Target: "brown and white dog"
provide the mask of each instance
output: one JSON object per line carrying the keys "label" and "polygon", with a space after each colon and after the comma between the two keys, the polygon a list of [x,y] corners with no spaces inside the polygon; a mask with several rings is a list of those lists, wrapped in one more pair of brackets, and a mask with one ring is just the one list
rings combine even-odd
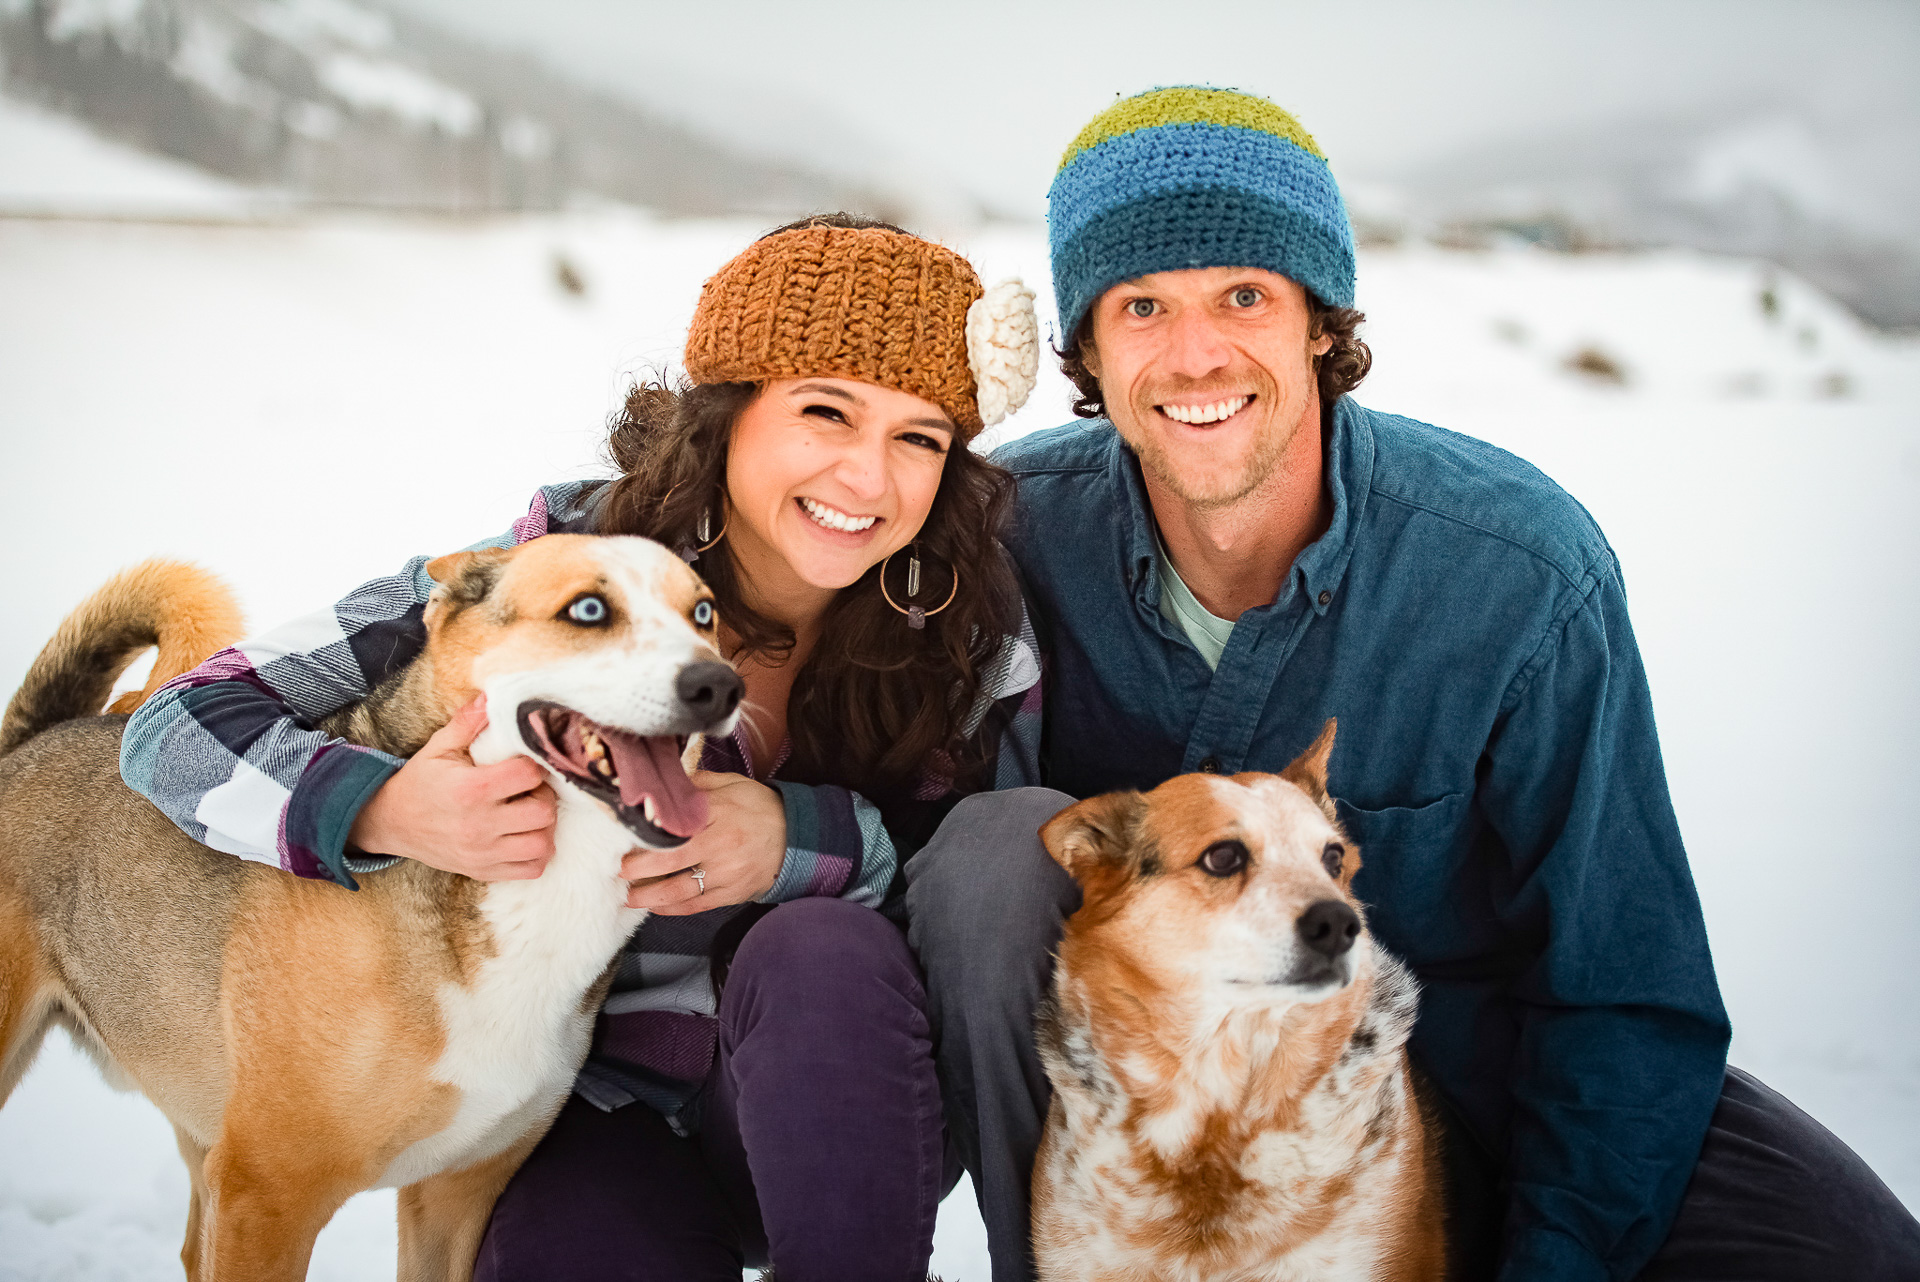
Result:
{"label": "brown and white dog", "polygon": [[582,1060],[615,957],[645,914],[627,907],[620,859],[637,845],[673,847],[704,825],[705,803],[681,766],[690,738],[732,727],[742,683],[716,652],[711,596],[679,557],[648,540],[553,535],[510,550],[457,553],[434,561],[424,653],[368,699],[320,728],[399,755],[410,754],[478,692],[487,695],[490,723],[470,751],[481,764],[524,753],[547,764],[559,799],[554,858],[539,879],[483,884],[410,861],[366,878],[357,894],[212,851],[190,840],[118,778],[122,717],[96,715],[126,661],[158,638],[161,670],[180,671],[229,638],[185,625],[194,613],[215,617],[212,632],[237,631],[237,615],[218,585],[190,567],[154,563],[119,576],[72,614],[29,672],[0,729],[0,1101],[25,1072],[49,1026],[63,1024],[117,1085],[142,1090],[172,1121],[193,1183],[183,1258],[190,1279],[259,1282],[303,1277],[316,1234],[353,1192],[399,1186],[401,1279],[467,1279],[494,1198],[560,1109]]}
{"label": "brown and white dog", "polygon": [[1041,830],[1045,846],[1083,888],[1084,904],[1065,924],[1051,998],[1041,1012],[1040,1047],[1055,1092],[1033,1178],[1033,1239],[1042,1282],[1084,1279],[1105,1282],[1391,1282],[1444,1277],[1445,1255],[1436,1129],[1418,1102],[1403,1048],[1414,1021],[1418,990],[1408,971],[1370,941],[1350,888],[1360,855],[1340,830],[1325,783],[1335,724],[1330,720],[1314,745],[1280,775],[1181,776],[1153,790],[1095,797],[1063,811]]}

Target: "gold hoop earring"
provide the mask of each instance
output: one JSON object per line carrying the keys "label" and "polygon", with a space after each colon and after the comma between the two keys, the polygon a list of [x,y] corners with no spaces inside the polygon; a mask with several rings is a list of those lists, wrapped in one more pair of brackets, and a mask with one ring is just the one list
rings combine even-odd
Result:
{"label": "gold hoop earring", "polygon": [[908,548],[909,555],[906,596],[910,604],[904,607],[894,601],[887,589],[885,582],[886,570],[896,552],[883,560],[880,567],[879,584],[883,598],[890,607],[907,616],[908,626],[914,630],[924,630],[926,618],[945,610],[957,596],[959,576],[957,568],[949,566],[953,579],[949,596],[938,607],[928,610],[910,602],[920,589],[921,567],[916,544],[910,544]]}

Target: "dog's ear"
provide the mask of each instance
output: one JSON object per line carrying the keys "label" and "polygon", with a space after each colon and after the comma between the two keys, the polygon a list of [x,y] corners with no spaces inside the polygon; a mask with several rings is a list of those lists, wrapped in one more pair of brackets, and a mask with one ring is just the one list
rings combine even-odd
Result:
{"label": "dog's ear", "polygon": [[1329,717],[1313,743],[1281,772],[1281,777],[1298,786],[1332,819],[1336,813],[1328,791],[1328,762],[1335,740],[1337,719]]}
{"label": "dog's ear", "polygon": [[492,591],[513,549],[490,548],[451,553],[432,560],[425,567],[427,574],[438,585],[447,605],[458,609],[478,603]]}
{"label": "dog's ear", "polygon": [[1082,801],[1058,813],[1040,829],[1039,836],[1048,853],[1074,878],[1084,885],[1087,873],[1097,867],[1119,862],[1132,839],[1134,823],[1145,806],[1142,794],[1131,791],[1111,793]]}

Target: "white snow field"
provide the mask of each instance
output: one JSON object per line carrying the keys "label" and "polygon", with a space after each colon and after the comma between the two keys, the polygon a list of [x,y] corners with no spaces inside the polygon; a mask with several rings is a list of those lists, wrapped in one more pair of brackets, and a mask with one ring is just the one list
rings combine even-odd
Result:
{"label": "white snow field", "polygon": [[[1668,767],[1737,1031],[1733,1058],[1790,1095],[1857,1147],[1911,1206],[1920,1207],[1920,842],[1907,815],[1920,776],[1920,346],[1873,336],[1794,280],[1774,280],[1771,318],[1759,303],[1769,277],[1759,265],[1684,254],[1558,257],[1518,250],[1469,255],[1409,248],[1363,255],[1360,291],[1378,364],[1359,399],[1484,437],[1530,458],[1589,506],[1621,552],[1660,717]],[[671,224],[617,209],[484,223],[338,216],[266,224],[0,219],[0,484],[13,544],[0,579],[0,690],[10,690],[63,614],[114,569],[155,554],[194,558],[230,576],[259,626],[314,608],[416,552],[448,550],[506,526],[539,482],[594,472],[603,423],[632,374],[671,363],[702,279],[760,229],[745,223]],[[144,1100],[116,1093],[58,1036],[0,1116],[0,1280],[174,1279],[187,1186],[165,1124]],[[331,1280],[392,1276],[392,1197],[357,1197],[322,1235],[311,1276]],[[991,279],[1019,272],[1045,292],[1044,236],[1037,228],[1005,227],[954,237]],[[934,1268],[952,1282],[987,1278],[983,1236],[965,1188],[944,1204]],[[1067,419],[1066,385],[1053,373],[1000,438]],[[576,295],[559,284],[562,258],[585,287]],[[1592,374],[1562,364],[1584,348]]]}

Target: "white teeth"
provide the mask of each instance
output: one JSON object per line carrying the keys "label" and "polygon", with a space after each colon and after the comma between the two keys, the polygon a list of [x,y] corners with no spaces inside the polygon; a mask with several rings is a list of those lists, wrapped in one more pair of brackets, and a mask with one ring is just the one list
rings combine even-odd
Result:
{"label": "white teeth", "polygon": [[1167,404],[1158,407],[1162,413],[1176,421],[1191,425],[1202,425],[1221,421],[1237,413],[1249,403],[1252,396],[1241,396],[1202,406],[1192,407]]}
{"label": "white teeth", "polygon": [[658,818],[656,805],[651,795],[647,795],[643,797],[642,811],[647,821],[651,823],[657,823]]}
{"label": "white teeth", "polygon": [[854,517],[809,498],[801,498],[800,503],[814,521],[828,528],[849,532],[860,532],[872,527],[878,518],[874,516]]}

